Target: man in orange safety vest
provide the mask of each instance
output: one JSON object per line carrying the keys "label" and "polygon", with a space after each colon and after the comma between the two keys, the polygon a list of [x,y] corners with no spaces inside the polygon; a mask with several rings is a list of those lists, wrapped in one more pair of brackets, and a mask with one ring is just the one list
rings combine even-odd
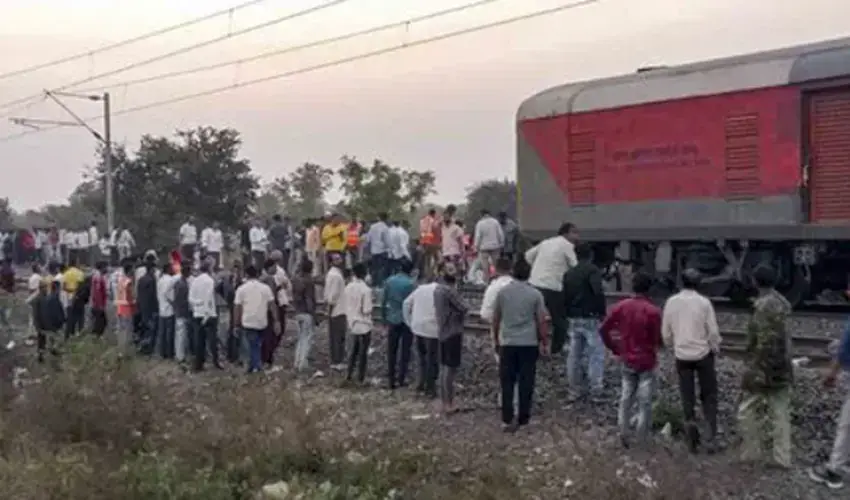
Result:
{"label": "man in orange safety vest", "polygon": [[347,267],[350,268],[355,264],[361,262],[361,254],[360,250],[361,236],[363,228],[361,224],[356,217],[353,216],[348,226],[346,237],[347,249],[346,253]]}

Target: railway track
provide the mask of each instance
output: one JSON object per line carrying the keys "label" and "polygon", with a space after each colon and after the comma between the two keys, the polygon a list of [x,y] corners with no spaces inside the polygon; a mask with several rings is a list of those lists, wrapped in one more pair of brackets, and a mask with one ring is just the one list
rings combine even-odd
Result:
{"label": "railway track", "polygon": [[[796,358],[805,357],[809,359],[811,366],[823,366],[829,363],[832,358],[829,352],[830,345],[833,341],[831,337],[802,334],[792,334],[792,356]],[[723,340],[721,347],[722,352],[734,356],[742,356],[746,351],[746,344],[747,332],[743,330],[724,329],[721,333]],[[476,311],[468,314],[465,324],[465,329],[470,333],[478,335],[489,335],[490,328]],[[379,318],[380,306],[374,306],[374,318]]]}

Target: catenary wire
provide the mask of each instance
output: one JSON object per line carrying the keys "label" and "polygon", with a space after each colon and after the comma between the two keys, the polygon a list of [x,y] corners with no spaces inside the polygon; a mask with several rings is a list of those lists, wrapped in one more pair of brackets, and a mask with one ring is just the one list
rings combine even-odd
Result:
{"label": "catenary wire", "polygon": [[[163,54],[139,61],[102,73],[90,76],[50,90],[59,91],[66,90],[80,85],[128,71],[180,55],[227,40],[276,25],[342,4],[351,0],[330,0],[325,3],[272,19],[268,21],[237,30],[223,35],[167,52]],[[0,104],[0,109],[4,109],[39,98],[42,94],[38,93]],[[7,113],[0,117],[7,117]]]}
{"label": "catenary wire", "polygon": [[341,42],[426,21],[459,13],[503,0],[479,0],[472,2],[411,18],[322,39],[299,45],[281,48],[246,57],[176,71],[166,72],[141,78],[121,81],[96,87],[89,87],[77,92],[84,93],[93,93],[115,88],[123,88],[183,76],[244,64],[282,55]]}
{"label": "catenary wire", "polygon": [[23,75],[63,64],[126,46],[205,22],[225,15],[229,15],[238,11],[269,0],[251,0],[176,24],[165,27],[133,37],[72,55],[10,71],[0,74],[0,80]]}
{"label": "catenary wire", "polygon": [[[384,48],[297,69],[203,91],[177,96],[167,99],[152,102],[116,111],[112,116],[120,116],[217,94],[249,86],[316,71],[375,57],[401,51],[405,49],[434,43],[461,36],[558,13],[564,11],[597,3],[602,0],[580,0],[580,1],[564,4],[488,23],[482,24]],[[26,131],[0,138],[0,143],[9,141],[22,137],[63,127],[60,124],[40,129]],[[101,119],[102,115],[85,118],[85,121]]]}

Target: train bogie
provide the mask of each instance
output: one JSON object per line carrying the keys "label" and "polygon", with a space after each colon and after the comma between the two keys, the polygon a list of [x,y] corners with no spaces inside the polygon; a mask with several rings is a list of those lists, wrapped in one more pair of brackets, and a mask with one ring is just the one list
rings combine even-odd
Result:
{"label": "train bogie", "polygon": [[517,119],[519,220],[522,230],[534,240],[549,235],[562,220],[576,223],[583,239],[594,243],[597,259],[607,270],[615,289],[628,281],[628,272],[639,267],[656,274],[661,287],[676,288],[683,268],[696,267],[704,273],[706,293],[744,301],[753,293],[752,272],[760,263],[770,263],[780,272],[780,287],[795,304],[810,301],[844,301],[850,265],[850,132],[850,38],[682,66],[657,68],[621,77],[560,86],[531,97],[520,106]]}

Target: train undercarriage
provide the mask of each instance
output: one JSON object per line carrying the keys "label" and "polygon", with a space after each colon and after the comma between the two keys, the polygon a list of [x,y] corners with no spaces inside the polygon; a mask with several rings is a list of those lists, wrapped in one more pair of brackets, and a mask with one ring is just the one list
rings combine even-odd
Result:
{"label": "train undercarriage", "polygon": [[657,279],[653,296],[665,297],[681,287],[681,273],[688,268],[697,268],[704,275],[700,292],[712,298],[725,298],[735,304],[745,306],[757,292],[752,276],[753,271],[761,264],[770,264],[777,270],[779,279],[777,288],[796,307],[849,307],[850,302],[846,293],[850,276],[850,241],[773,241],[717,240],[713,241],[609,242],[593,242],[595,263],[604,270],[607,290],[613,292],[631,292],[631,275],[640,269],[651,274]]}

